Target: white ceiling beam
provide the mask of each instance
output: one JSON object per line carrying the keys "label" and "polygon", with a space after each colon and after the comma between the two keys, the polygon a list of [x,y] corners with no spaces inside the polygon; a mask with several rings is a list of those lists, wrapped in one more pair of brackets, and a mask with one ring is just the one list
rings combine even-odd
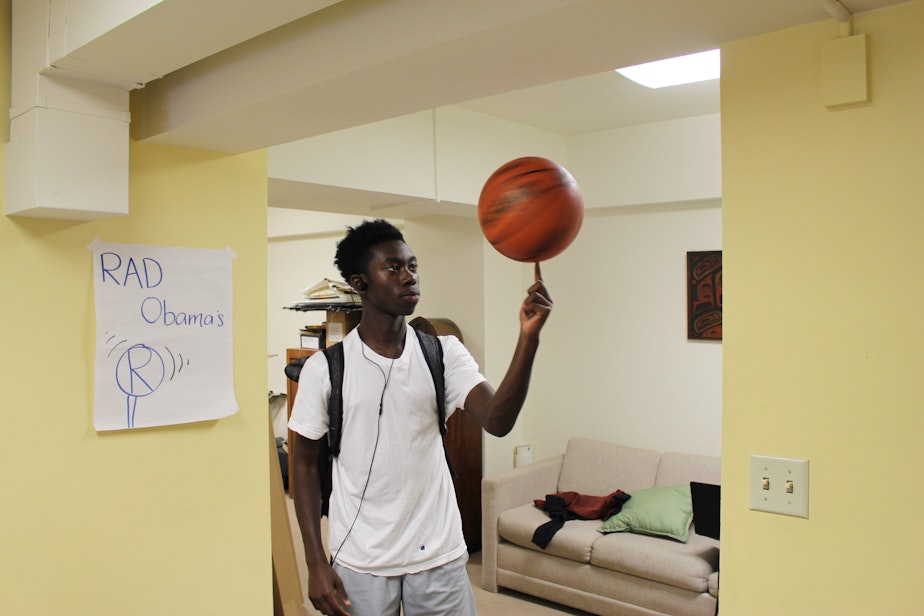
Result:
{"label": "white ceiling beam", "polygon": [[[524,25],[560,9],[596,3],[585,0],[468,0],[464,2],[435,2],[431,0],[352,0],[307,17],[172,74],[132,94],[137,121],[132,128],[133,138],[231,152],[247,151],[427,108],[444,100],[456,100],[475,83],[479,91],[497,91],[567,74],[569,62],[544,41],[541,52],[531,43],[511,40]],[[499,78],[497,65],[529,65]],[[283,124],[273,121],[281,116],[288,119]],[[515,61],[504,58],[515,54]]]}
{"label": "white ceiling beam", "polygon": [[125,89],[140,88],[143,84],[297,19],[335,4],[341,0],[275,0],[268,2],[244,0],[50,0],[47,72],[65,74],[119,85]]}
{"label": "white ceiling beam", "polygon": [[694,3],[669,0],[467,0],[463,2],[436,2],[432,0],[348,0],[175,72],[132,93],[133,138],[232,153],[243,152],[428,109],[671,56],[714,48],[723,42],[821,19],[825,12],[818,4],[801,0],[777,0],[773,3],[743,3],[738,0],[706,0]]}

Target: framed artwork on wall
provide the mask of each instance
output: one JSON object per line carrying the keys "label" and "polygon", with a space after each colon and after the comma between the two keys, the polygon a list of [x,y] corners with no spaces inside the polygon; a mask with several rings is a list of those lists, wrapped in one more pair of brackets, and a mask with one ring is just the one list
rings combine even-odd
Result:
{"label": "framed artwork on wall", "polygon": [[688,340],[722,340],[722,251],[687,252],[688,330]]}

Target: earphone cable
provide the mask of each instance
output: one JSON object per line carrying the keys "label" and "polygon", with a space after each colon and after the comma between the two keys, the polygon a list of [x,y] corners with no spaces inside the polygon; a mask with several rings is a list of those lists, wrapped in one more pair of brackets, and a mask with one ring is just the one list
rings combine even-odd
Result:
{"label": "earphone cable", "polygon": [[364,501],[365,495],[370,483],[371,474],[379,442],[381,429],[381,418],[383,410],[384,398],[385,393],[396,358],[392,358],[387,374],[382,366],[365,355],[365,344],[360,338],[361,351],[364,358],[378,368],[381,372],[384,379],[384,384],[380,400],[379,410],[377,418],[377,423],[376,436],[373,449],[366,480],[361,495],[359,504],[353,520],[348,530],[336,551],[330,558],[330,564],[333,565],[336,561],[343,547],[350,536],[359,516]]}

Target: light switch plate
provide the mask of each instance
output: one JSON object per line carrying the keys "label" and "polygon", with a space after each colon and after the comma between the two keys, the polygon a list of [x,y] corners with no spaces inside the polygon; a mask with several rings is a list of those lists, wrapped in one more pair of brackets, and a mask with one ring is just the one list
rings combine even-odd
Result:
{"label": "light switch plate", "polygon": [[808,518],[809,479],[809,461],[804,459],[783,458],[758,455],[750,455],[750,472],[749,501],[750,509],[799,517]]}

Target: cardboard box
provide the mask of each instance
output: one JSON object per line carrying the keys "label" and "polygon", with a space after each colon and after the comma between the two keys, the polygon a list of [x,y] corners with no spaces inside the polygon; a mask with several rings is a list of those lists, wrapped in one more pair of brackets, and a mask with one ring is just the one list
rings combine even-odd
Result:
{"label": "cardboard box", "polygon": [[362,310],[338,311],[329,311],[327,313],[326,329],[327,327],[326,346],[330,346],[338,342],[342,341],[346,334],[358,325],[361,319],[362,314]]}

